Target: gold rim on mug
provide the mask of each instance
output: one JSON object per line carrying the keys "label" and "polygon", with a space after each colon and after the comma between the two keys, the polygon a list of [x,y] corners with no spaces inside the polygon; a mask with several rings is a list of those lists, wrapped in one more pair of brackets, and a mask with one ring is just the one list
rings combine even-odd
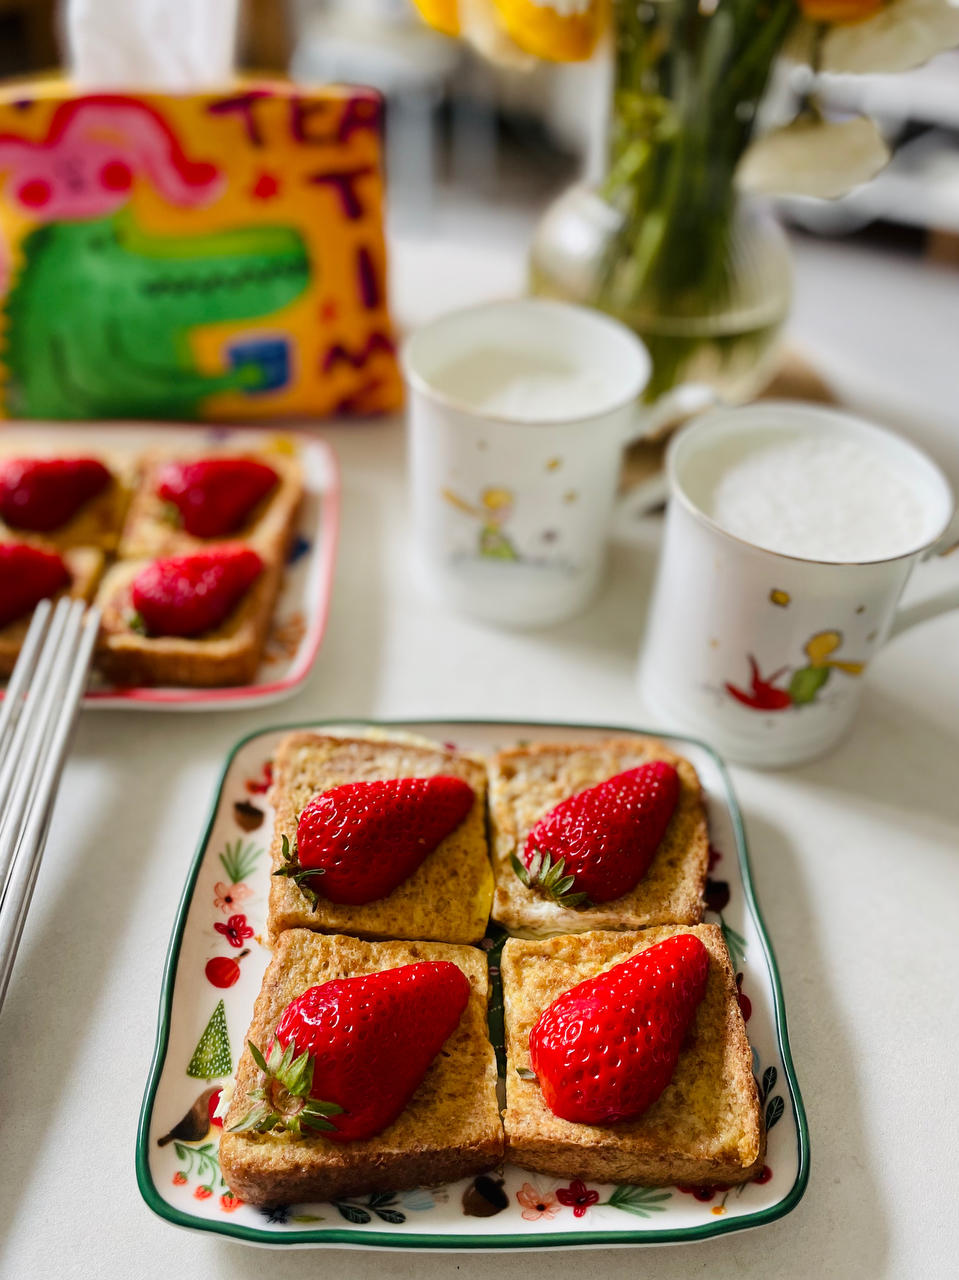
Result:
{"label": "gold rim on mug", "polygon": [[[647,348],[632,331],[615,319],[594,309],[552,299],[534,298],[506,298],[459,308],[446,312],[421,326],[403,342],[399,354],[400,367],[404,378],[412,388],[441,405],[476,419],[520,427],[538,428],[585,423],[614,412],[638,400],[650,376],[652,365]],[[591,325],[631,347],[635,355],[639,356],[643,371],[636,379],[635,389],[585,414],[579,413],[556,417],[529,419],[489,411],[440,390],[424,375],[414,368],[415,346],[432,336],[436,330],[447,324],[492,311],[519,308],[551,312],[574,317],[577,322]]]}
{"label": "gold rim on mug", "polygon": [[[956,512],[955,496],[945,473],[926,452],[898,433],[856,415],[799,401],[770,399],[749,405],[711,410],[681,428],[668,444],[665,461],[669,499],[677,498],[692,516],[702,524],[733,542],[756,552],[794,562],[836,567],[860,567],[888,563],[914,556],[935,547],[949,528]],[[867,560],[825,560],[773,550],[729,532],[698,506],[684,489],[677,474],[679,452],[690,443],[692,437],[722,423],[766,417],[770,418],[764,425],[773,433],[813,421],[822,426],[831,421],[861,437],[872,438],[880,437],[886,444],[909,454],[935,480],[945,501],[946,515],[936,532],[919,543],[895,554]]]}

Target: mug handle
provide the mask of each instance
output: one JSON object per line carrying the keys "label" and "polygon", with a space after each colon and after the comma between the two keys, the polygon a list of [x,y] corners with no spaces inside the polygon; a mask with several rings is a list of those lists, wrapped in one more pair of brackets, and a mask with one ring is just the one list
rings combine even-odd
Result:
{"label": "mug handle", "polygon": [[690,417],[718,403],[719,398],[713,388],[701,383],[687,383],[676,387],[660,396],[652,406],[638,406],[633,421],[627,429],[623,444],[629,444],[655,433],[674,419]]}
{"label": "mug handle", "polygon": [[[898,610],[894,616],[887,638],[887,642],[904,631],[931,618],[959,607],[959,584],[937,593],[928,599]],[[940,557],[959,551],[959,541],[954,530],[928,551],[924,559]]]}
{"label": "mug handle", "polygon": [[[714,390],[705,384],[689,383],[680,385],[665,393],[651,406],[638,406],[623,440],[624,446],[654,434],[674,419],[689,418],[719,403],[719,398]],[[620,508],[625,509],[630,519],[637,519],[662,507],[668,498],[666,473],[662,471],[620,497]]]}

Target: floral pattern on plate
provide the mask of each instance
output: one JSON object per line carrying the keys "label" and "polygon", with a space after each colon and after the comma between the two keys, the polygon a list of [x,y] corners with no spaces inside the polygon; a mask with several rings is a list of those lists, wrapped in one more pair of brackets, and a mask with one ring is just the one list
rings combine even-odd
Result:
{"label": "floral pattern on plate", "polygon": [[[788,1047],[778,978],[752,892],[741,820],[721,762],[705,746],[669,738],[670,747],[693,760],[703,782],[712,838],[706,918],[721,925],[733,960],[768,1131],[767,1164],[760,1179],[738,1188],[660,1188],[591,1184],[582,1179],[552,1180],[512,1167],[445,1187],[372,1194],[320,1205],[289,1205],[261,1211],[232,1197],[219,1175],[216,1152],[231,1079],[270,953],[264,944],[269,863],[266,852],[274,817],[270,799],[273,751],[288,729],[267,730],[243,740],[229,757],[176,926],[165,978],[157,1052],[141,1118],[137,1157],[138,1182],[149,1206],[172,1222],[257,1243],[344,1244],[408,1248],[508,1248],[695,1240],[768,1222],[791,1210],[803,1195],[808,1175],[808,1132]],[[491,723],[407,722],[367,727],[419,734],[482,753],[521,739],[567,737],[587,741],[610,732],[607,728]],[[491,971],[490,1030],[494,1046],[502,1045],[502,1007],[497,962],[504,935],[494,929],[485,941]]]}

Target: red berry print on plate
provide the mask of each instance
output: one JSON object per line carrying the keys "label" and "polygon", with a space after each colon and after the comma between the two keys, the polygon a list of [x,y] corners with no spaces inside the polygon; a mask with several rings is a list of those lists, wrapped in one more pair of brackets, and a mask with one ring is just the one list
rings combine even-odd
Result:
{"label": "red berry print on plate", "polygon": [[719,1188],[708,1186],[695,1186],[677,1185],[677,1190],[684,1194],[690,1195],[700,1202],[707,1203],[712,1201],[715,1197]]}
{"label": "red berry print on plate", "polygon": [[230,945],[236,948],[241,948],[246,939],[253,937],[255,931],[248,924],[245,914],[237,914],[230,917],[226,923],[216,922],[213,928],[219,933],[223,934]]}
{"label": "red berry print on plate", "polygon": [[228,1191],[220,1196],[220,1205],[223,1210],[228,1213],[233,1212],[244,1203],[240,1198],[235,1196],[232,1192]]}
{"label": "red berry print on plate", "polygon": [[599,1193],[595,1190],[588,1188],[581,1179],[574,1179],[568,1187],[558,1188],[555,1195],[562,1205],[573,1208],[574,1216],[578,1218],[583,1217],[589,1207],[599,1202]]}
{"label": "red berry print on plate", "polygon": [[728,906],[730,899],[730,887],[728,881],[707,879],[704,897],[706,908],[716,913],[721,913]]}
{"label": "red berry print on plate", "polygon": [[240,976],[240,968],[239,961],[249,954],[249,948],[244,948],[236,957],[226,956],[219,956],[211,958],[205,966],[205,975],[210,983],[216,988],[225,989],[235,985]]}
{"label": "red berry print on plate", "polygon": [[181,1186],[186,1184],[188,1180],[186,1174],[179,1170],[173,1175],[172,1181],[173,1185]]}
{"label": "red berry print on plate", "polygon": [[212,1188],[205,1185],[199,1185],[194,1191],[194,1197],[200,1200],[209,1199],[212,1195]]}
{"label": "red berry print on plate", "polygon": [[752,1005],[748,996],[742,991],[742,987],[744,975],[741,972],[736,974],[737,999],[743,1016],[744,1021],[748,1022],[752,1013]]}
{"label": "red berry print on plate", "polygon": [[223,1127],[223,1119],[215,1114],[222,1095],[222,1089],[218,1088],[211,1093],[208,1102],[208,1113],[210,1125],[219,1128]]}
{"label": "red berry print on plate", "polygon": [[248,793],[253,794],[262,794],[267,792],[273,784],[273,766],[272,761],[267,761],[263,766],[260,777],[253,779],[248,779],[245,784]]}

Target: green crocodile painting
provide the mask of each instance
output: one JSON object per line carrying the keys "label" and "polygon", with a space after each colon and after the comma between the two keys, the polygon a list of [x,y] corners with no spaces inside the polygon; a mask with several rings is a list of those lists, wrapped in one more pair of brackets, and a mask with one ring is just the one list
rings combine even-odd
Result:
{"label": "green crocodile painting", "polygon": [[4,308],[4,354],[9,373],[2,394],[7,416],[58,418],[135,417],[192,418],[199,416],[203,397],[221,391],[265,392],[287,384],[289,373],[286,341],[258,334],[227,349],[223,371],[209,375],[197,369],[191,349],[191,330],[204,324],[268,317],[298,297],[309,284],[310,266],[301,236],[291,228],[267,226],[181,237],[150,235],[139,227],[128,208],[93,220],[52,222],[31,232],[21,245],[23,260]]}

